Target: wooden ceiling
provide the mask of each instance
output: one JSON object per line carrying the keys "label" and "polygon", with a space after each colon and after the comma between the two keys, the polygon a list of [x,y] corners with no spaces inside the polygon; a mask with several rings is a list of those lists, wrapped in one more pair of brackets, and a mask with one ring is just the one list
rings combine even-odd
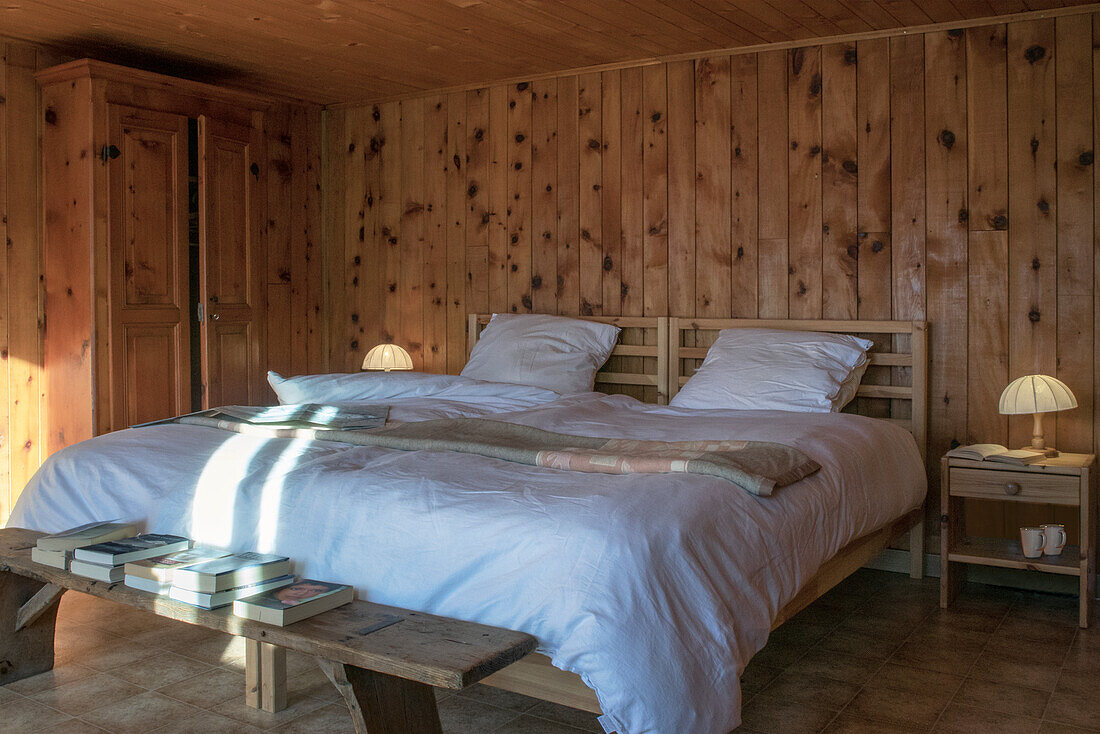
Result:
{"label": "wooden ceiling", "polygon": [[471,85],[590,66],[763,44],[867,32],[1086,4],[1081,0],[5,0],[0,6],[0,34],[47,45],[73,56],[87,56],[181,76],[322,103],[375,101],[427,90]]}

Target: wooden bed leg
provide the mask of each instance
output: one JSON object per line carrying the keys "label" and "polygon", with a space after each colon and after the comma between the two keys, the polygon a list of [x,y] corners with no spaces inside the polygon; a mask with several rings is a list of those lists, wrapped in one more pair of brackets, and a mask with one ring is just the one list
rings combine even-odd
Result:
{"label": "wooden bed leg", "polygon": [[286,674],[286,650],[276,645],[252,639],[246,639],[245,681],[246,685],[245,700],[246,705],[271,713],[276,713],[286,708],[287,703]]}
{"label": "wooden bed leg", "polygon": [[914,579],[919,579],[923,578],[924,553],[924,536],[925,522],[922,520],[910,529],[909,534],[910,556],[910,576]]}
{"label": "wooden bed leg", "polygon": [[349,708],[356,734],[442,734],[434,692],[429,685],[393,676],[382,674],[318,657],[317,660],[322,670],[342,695]]}
{"label": "wooden bed leg", "polygon": [[0,685],[5,685],[52,669],[54,664],[54,631],[60,591],[55,592],[56,587],[7,571],[0,571]]}

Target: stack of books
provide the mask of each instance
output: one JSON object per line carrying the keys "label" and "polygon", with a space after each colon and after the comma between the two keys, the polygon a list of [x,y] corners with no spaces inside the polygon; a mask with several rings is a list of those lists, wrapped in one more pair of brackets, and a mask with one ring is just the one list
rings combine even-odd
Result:
{"label": "stack of books", "polygon": [[300,579],[291,584],[275,590],[238,600],[233,602],[233,611],[236,616],[278,626],[285,626],[354,601],[354,589],[350,586],[308,579]]}
{"label": "stack of books", "polygon": [[195,547],[188,550],[141,560],[128,562],[124,565],[124,582],[126,586],[159,595],[167,595],[170,590],[174,571],[180,568],[228,556],[228,551],[199,547]]}
{"label": "stack of books", "polygon": [[138,531],[138,526],[134,523],[115,521],[95,522],[73,528],[57,534],[42,536],[31,552],[32,560],[37,563],[65,570],[69,569],[73,551],[83,546],[126,538],[135,535]]}
{"label": "stack of books", "polygon": [[244,552],[178,568],[173,571],[169,594],[170,598],[205,609],[212,609],[228,605],[239,599],[286,586],[294,582],[289,557],[251,552]]}
{"label": "stack of books", "polygon": [[74,550],[69,570],[75,574],[100,581],[113,582],[123,581],[125,573],[124,567],[127,562],[136,561],[189,549],[191,544],[189,539],[181,536],[158,534],[145,534],[136,536],[79,547]]}

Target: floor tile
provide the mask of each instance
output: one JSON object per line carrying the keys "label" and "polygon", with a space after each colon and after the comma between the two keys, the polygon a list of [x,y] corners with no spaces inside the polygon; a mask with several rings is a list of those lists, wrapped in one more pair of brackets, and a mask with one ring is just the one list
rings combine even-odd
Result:
{"label": "floor tile", "polygon": [[100,707],[117,703],[142,693],[145,689],[108,674],[99,673],[54,688],[45,690],[31,696],[33,700],[52,707],[74,716],[79,716]]}
{"label": "floor tile", "polygon": [[259,734],[262,730],[252,727],[230,718],[218,715],[208,711],[197,711],[154,730],[155,734]]}
{"label": "floor tile", "polygon": [[161,651],[156,648],[121,638],[117,641],[101,647],[88,657],[84,664],[94,669],[104,672],[123,666],[134,664],[146,658],[156,655]]}
{"label": "floor tile", "polygon": [[232,670],[219,668],[208,670],[198,675],[166,685],[158,689],[160,693],[200,708],[212,708],[226,701],[244,698],[245,679],[243,674]]}
{"label": "floor tile", "polygon": [[848,714],[867,719],[877,719],[896,724],[922,726],[927,730],[935,723],[946,704],[942,697],[937,695],[911,692],[903,694],[886,689],[863,689],[843,711]]}
{"label": "floor tile", "polygon": [[789,670],[782,673],[770,684],[761,691],[759,695],[791,701],[819,704],[828,708],[838,711],[854,698],[860,689],[859,685],[829,678],[816,674]]}
{"label": "floor tile", "polygon": [[521,715],[494,731],[493,734],[580,734],[582,730],[549,720],[537,718],[530,715]]}
{"label": "floor tile", "polygon": [[288,670],[287,686],[288,690],[329,702],[342,701],[342,696],[333,684],[317,666],[313,666],[312,670],[305,671],[291,677]]}
{"label": "floor tile", "polygon": [[746,729],[773,734],[815,734],[821,731],[837,714],[833,709],[816,704],[791,701],[760,696],[756,696],[743,707],[742,716],[742,724]]}
{"label": "floor tile", "polygon": [[476,684],[460,691],[457,695],[471,700],[520,713],[528,711],[540,702],[538,699],[489,686],[480,684]]}
{"label": "floor tile", "polygon": [[866,682],[880,665],[875,661],[820,649],[811,652],[790,667],[789,670],[802,673],[816,674],[832,679],[855,684],[861,684]]}
{"label": "floor tile", "polygon": [[772,668],[762,664],[757,664],[755,657],[749,664],[743,672],[740,679],[741,688],[743,696],[747,696],[757,692],[767,685],[779,675],[782,671],[777,668]]}
{"label": "floor tile", "polygon": [[971,678],[965,682],[954,698],[954,703],[995,711],[1005,714],[1041,718],[1051,694],[1047,692],[1008,683]]}
{"label": "floor tile", "polygon": [[1048,663],[1032,662],[1014,655],[987,651],[980,656],[970,671],[970,676],[995,682],[1008,681],[1026,682],[1028,687],[1046,691],[1053,691],[1059,678],[1059,668]]}
{"label": "floor tile", "polygon": [[952,704],[947,707],[933,731],[937,734],[977,734],[985,732],[992,734],[1036,734],[1040,720],[1022,717],[1018,717],[956,704]]}
{"label": "floor tile", "polygon": [[200,710],[152,691],[148,691],[116,703],[100,707],[81,716],[83,720],[106,729],[114,734],[138,734],[151,731],[163,726],[186,719],[197,714]]}
{"label": "floor tile", "polygon": [[1100,730],[1086,729],[1056,722],[1045,721],[1040,725],[1039,734],[1095,734]]}
{"label": "floor tile", "polygon": [[548,720],[563,724],[585,731],[603,734],[603,728],[598,722],[596,714],[591,713],[545,701],[541,701],[524,715],[524,719],[534,717]]}
{"label": "floor tile", "polygon": [[106,730],[93,725],[80,719],[73,718],[59,724],[35,731],[34,734],[111,734]]}
{"label": "floor tile", "polygon": [[866,685],[867,690],[883,689],[905,694],[935,695],[946,704],[952,697],[965,680],[962,676],[887,663],[877,671],[871,680]]}
{"label": "floor tile", "polygon": [[49,671],[14,682],[1,689],[0,691],[7,690],[27,696],[94,675],[97,672],[83,665],[73,663],[57,666]]}
{"label": "floor tile", "polygon": [[347,705],[341,703],[328,705],[305,714],[275,730],[281,734],[356,734]]}
{"label": "floor tile", "polygon": [[71,718],[69,715],[27,698],[17,696],[0,702],[0,734],[24,734],[37,731],[66,721]]}
{"label": "floor tile", "polygon": [[173,652],[216,666],[224,666],[243,671],[245,652],[244,639],[226,634],[219,634],[199,641],[189,641],[176,644],[169,648]]}
{"label": "floor tile", "polygon": [[928,727],[899,724],[870,719],[860,718],[843,712],[827,726],[822,734],[927,734]]}
{"label": "floor tile", "polygon": [[438,703],[441,724],[445,734],[473,734],[477,732],[491,732],[521,715],[514,711],[503,709],[461,696],[455,695]]}
{"label": "floor tile", "polygon": [[1085,728],[1100,729],[1100,699],[1094,690],[1091,695],[1079,695],[1057,690],[1051,695],[1044,717],[1047,720]]}
{"label": "floor tile", "polygon": [[243,686],[240,695],[208,709],[215,713],[225,716],[261,729],[271,729],[289,722],[304,714],[308,713],[324,706],[325,702],[309,697],[288,692],[288,707],[282,711],[275,713],[267,712],[247,706],[244,702],[243,691]]}
{"label": "floor tile", "polygon": [[213,670],[212,666],[202,662],[170,652],[162,652],[158,650],[154,655],[120,667],[110,669],[110,674],[151,690]]}

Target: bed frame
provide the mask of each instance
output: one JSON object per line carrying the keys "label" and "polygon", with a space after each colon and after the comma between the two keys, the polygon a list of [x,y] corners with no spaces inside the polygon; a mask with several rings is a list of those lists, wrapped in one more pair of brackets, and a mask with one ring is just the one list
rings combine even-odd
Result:
{"label": "bed frame", "polygon": [[[702,319],[654,317],[582,317],[623,327],[620,343],[595,380],[600,392],[628,394],[646,402],[665,404],[695,371],[720,330],[734,328],[768,328],[856,334],[872,340],[870,363],[854,402],[845,410],[898,423],[912,432],[924,460],[927,431],[927,322],[918,321]],[[782,624],[908,533],[911,577],[920,579],[923,574],[924,526],[923,508],[916,508],[889,524],[849,543],[819,569],[791,602],[781,609],[771,629]],[[595,713],[602,713],[595,693],[576,675],[554,667],[547,656],[534,653],[481,681],[485,684]],[[491,314],[469,315],[468,349],[472,349]]]}

